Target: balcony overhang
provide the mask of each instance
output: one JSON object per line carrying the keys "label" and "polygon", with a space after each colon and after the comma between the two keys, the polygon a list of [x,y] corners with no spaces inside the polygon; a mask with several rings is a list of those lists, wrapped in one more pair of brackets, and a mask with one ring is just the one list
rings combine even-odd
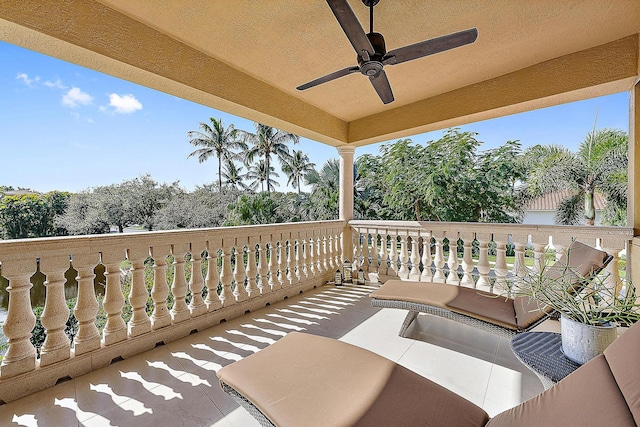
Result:
{"label": "balcony overhang", "polygon": [[[4,2],[0,15],[0,39],[245,118],[278,127],[333,146],[350,145],[359,146],[414,134],[631,89],[639,76],[640,28],[640,3],[633,1],[584,1],[578,5],[548,0],[525,5],[506,1],[471,4],[462,9],[450,2],[441,2],[428,10],[420,0],[404,2],[402,8],[387,0],[376,6],[376,30],[385,34],[389,49],[475,26],[480,35],[474,44],[387,69],[397,101],[384,106],[363,76],[354,75],[302,92],[294,90],[299,84],[351,64],[356,56],[325,2],[293,1],[275,5],[270,2],[212,2],[201,0],[186,4],[179,1],[130,2],[123,0],[89,0],[44,3],[34,0]],[[359,0],[350,3],[361,22],[367,23],[367,11]]]}

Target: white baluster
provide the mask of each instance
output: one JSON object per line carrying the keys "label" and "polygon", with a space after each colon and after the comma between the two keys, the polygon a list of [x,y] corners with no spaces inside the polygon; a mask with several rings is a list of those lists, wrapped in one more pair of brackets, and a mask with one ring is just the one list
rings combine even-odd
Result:
{"label": "white baluster", "polygon": [[325,256],[323,252],[323,235],[321,230],[317,230],[314,232],[315,246],[316,276],[320,276],[327,271],[324,268],[324,262]]}
{"label": "white baluster", "polygon": [[343,241],[341,238],[341,234],[338,230],[334,230],[334,238],[333,242],[335,246],[334,249],[334,262],[337,269],[342,269],[342,264],[344,260],[344,252],[342,251],[343,247]]}
{"label": "white baluster", "polygon": [[409,280],[415,281],[419,281],[421,276],[421,272],[419,266],[420,259],[419,255],[418,242],[418,232],[413,232],[410,234],[411,240],[411,256],[410,254],[411,269],[408,276]]}
{"label": "white baluster", "polygon": [[239,239],[236,239],[235,254],[235,260],[233,273],[233,277],[236,285],[233,294],[235,298],[236,302],[241,302],[245,301],[250,297],[245,287],[245,276],[246,278],[245,267],[243,262],[244,252],[244,248],[241,243],[238,242]]}
{"label": "white baluster", "polygon": [[391,234],[390,245],[389,249],[390,267],[391,270],[388,275],[399,276],[398,262],[397,233],[395,234]]}
{"label": "white baluster", "polygon": [[219,296],[223,307],[227,307],[236,303],[236,300],[233,293],[231,285],[232,285],[234,276],[231,267],[231,252],[233,249],[232,244],[234,243],[234,239],[223,239],[221,253],[222,260],[221,264],[219,280],[221,285],[221,290]]}
{"label": "white baluster", "polygon": [[475,233],[471,232],[459,232],[459,238],[463,240],[463,257],[462,262],[463,276],[460,283],[461,286],[470,287],[475,287],[475,282],[473,276],[474,264],[472,255],[473,251],[473,242]]}
{"label": "white baluster", "polygon": [[525,262],[525,247],[527,243],[528,239],[528,234],[512,234],[512,239],[514,246],[514,263],[512,269],[512,275],[519,279],[523,279],[527,273],[527,268]]}
{"label": "white baluster", "polygon": [[432,231],[432,235],[435,241],[435,255],[434,257],[435,273],[432,280],[437,283],[445,283],[446,279],[444,272],[444,267],[445,263],[443,251],[443,246],[444,232],[440,231]]}
{"label": "white baluster", "polygon": [[271,289],[268,282],[268,275],[269,271],[267,261],[267,250],[268,236],[260,236],[260,243],[257,248],[258,258],[258,265],[259,281],[257,286],[261,295],[269,293]]}
{"label": "white baluster", "polygon": [[389,274],[388,269],[389,271],[388,248],[388,238],[387,231],[383,230],[380,234],[380,266],[378,270],[380,274],[387,275]]}
{"label": "white baluster", "polygon": [[[218,287],[222,283],[220,279],[222,275],[222,271],[218,271],[218,248],[222,246],[222,242],[211,242],[207,242],[207,272],[205,280],[205,284],[207,289],[207,295],[205,300],[205,304],[207,308],[207,312],[211,312],[220,308],[223,306],[223,299],[228,298],[227,305],[233,304],[234,300],[230,298],[230,288],[225,289],[224,287],[220,286],[220,296],[218,293]],[[230,271],[230,263],[225,274],[229,275]],[[222,295],[226,290],[228,293]],[[221,261],[224,262],[224,256]],[[229,284],[231,283],[231,279],[229,279]]]}
{"label": "white baluster", "polygon": [[493,292],[499,294],[509,294],[509,287],[506,280],[508,269],[506,262],[506,247],[508,240],[508,235],[502,234],[503,235],[494,234],[494,241],[496,245],[496,261],[494,267],[494,271],[496,279]]}
{"label": "white baluster", "polygon": [[293,285],[294,281],[293,276],[294,278],[294,264],[293,260],[295,248],[295,244],[291,239],[290,233],[287,237],[288,238],[284,243],[283,251],[284,251],[283,255],[286,254],[286,261],[284,280],[283,287],[289,287]]}
{"label": "white baluster", "polygon": [[308,262],[308,251],[309,249],[307,245],[308,241],[306,237],[306,232],[298,232],[298,249],[297,247],[298,256],[297,257],[300,261],[299,267],[298,265],[297,270],[298,283],[303,280],[307,279],[309,274],[308,269],[307,260]]}
{"label": "white baluster", "polygon": [[325,253],[327,257],[326,263],[328,264],[328,268],[333,272],[338,268],[334,262],[334,249],[333,236],[330,230],[325,239],[325,245],[326,243]]}
{"label": "white baluster", "polygon": [[106,346],[120,342],[127,339],[127,327],[122,317],[122,312],[125,301],[121,286],[120,277],[120,263],[123,258],[124,252],[120,250],[106,250],[101,253],[101,260],[105,268],[105,275],[106,279],[105,292],[103,306],[107,316],[106,324],[103,330],[103,341]]}
{"label": "white baluster", "polygon": [[46,297],[44,309],[41,316],[41,322],[46,331],[46,337],[41,349],[40,356],[40,366],[45,366],[70,358],[70,341],[65,333],[65,328],[70,312],[66,302],[64,293],[65,273],[69,268],[70,264],[68,255],[62,255],[53,257],[42,257],[40,260],[40,269],[45,274],[47,279],[44,283],[46,290]]}
{"label": "white baluster", "polygon": [[371,230],[371,240],[372,244],[371,249],[371,261],[369,267],[369,271],[372,273],[376,273],[376,278],[379,271],[379,256],[378,237],[377,230],[373,229],[375,230]]}
{"label": "white baluster", "polygon": [[171,319],[167,305],[168,292],[168,287],[166,277],[166,265],[165,258],[169,251],[169,246],[162,245],[150,248],[150,254],[154,261],[153,270],[153,286],[151,292],[154,308],[151,317],[152,330],[156,330],[171,325]]}
{"label": "white baluster", "polygon": [[313,232],[311,232],[312,236],[310,236],[305,239],[307,250],[305,253],[307,256],[307,278],[311,278],[315,277],[317,273],[316,270],[316,242],[313,236]]}
{"label": "white baluster", "polygon": [[449,273],[446,279],[446,283],[450,284],[459,285],[460,283],[460,279],[458,275],[458,268],[459,264],[457,252],[458,238],[458,232],[451,231],[445,233],[448,239],[449,247],[449,254],[447,262],[447,265],[449,269]]}
{"label": "white baluster", "polygon": [[144,275],[144,260],[148,257],[149,249],[144,247],[135,247],[127,250],[127,258],[131,263],[132,267],[131,272],[131,287],[129,295],[129,301],[132,308],[132,316],[128,324],[128,336],[134,337],[151,331],[151,325],[149,317],[146,312],[146,306],[149,295],[146,287]]}
{"label": "white baluster", "polygon": [[35,325],[36,318],[31,308],[30,297],[30,290],[31,286],[30,277],[36,269],[36,262],[34,258],[26,259],[18,260],[2,260],[2,274],[9,282],[7,289],[9,296],[8,310],[3,329],[4,333],[9,339],[8,350],[1,363],[0,378],[5,379],[34,370],[36,366],[36,350],[30,341],[31,333]]}
{"label": "white baluster", "polygon": [[278,279],[278,242],[272,234],[271,240],[269,243],[269,272],[268,285],[272,291],[276,290],[281,289],[282,284]]}
{"label": "white baluster", "polygon": [[97,264],[98,259],[97,254],[73,254],[73,266],[78,272],[76,279],[78,283],[78,296],[74,310],[74,314],[78,322],[78,331],[74,341],[74,351],[76,356],[98,349],[101,345],[101,338],[95,322],[99,307],[96,297],[94,287],[94,269]]}
{"label": "white baluster", "polygon": [[420,281],[425,282],[433,282],[433,274],[431,268],[432,263],[431,248],[431,232],[422,232],[422,241],[423,251],[421,261],[423,267],[420,278]]}
{"label": "white baluster", "polygon": [[174,297],[174,304],[170,311],[172,323],[178,323],[190,319],[190,312],[185,299],[187,291],[187,286],[184,267],[185,263],[185,254],[190,250],[190,246],[187,242],[183,244],[179,244],[171,245],[171,252],[174,258],[174,275],[171,290]]}
{"label": "white baluster", "polygon": [[[204,279],[202,273],[202,254],[206,247],[204,243],[199,242],[192,244],[191,271],[191,275],[189,283],[189,290],[191,291],[192,297],[189,306],[190,316],[193,317],[199,316],[207,312],[207,307],[202,296],[202,292],[204,288]],[[217,288],[215,294],[217,300]]]}
{"label": "white baluster", "polygon": [[491,286],[489,278],[489,273],[491,268],[488,259],[488,244],[491,239],[491,233],[477,233],[476,236],[479,243],[479,258],[477,267],[479,274],[479,278],[475,288],[486,291],[491,291]]}
{"label": "white baluster", "polygon": [[[538,273],[542,272],[545,267],[546,262],[545,255],[545,248],[548,243],[548,236],[532,236],[532,242],[534,247],[534,261],[533,272]],[[547,242],[541,243],[538,241],[541,240],[546,238]],[[534,237],[537,241],[533,241]]]}
{"label": "white baluster", "polygon": [[246,290],[249,298],[254,298],[260,295],[260,291],[258,287],[256,278],[258,271],[257,267],[256,252],[256,248],[259,237],[258,236],[248,237],[248,243],[246,251],[247,253],[247,263],[246,267],[245,272],[247,283]]}
{"label": "white baluster", "polygon": [[[363,236],[362,248],[361,253],[362,251],[362,256],[361,267],[365,273],[372,271],[371,266],[369,246],[369,231],[365,229],[365,232]],[[372,245],[376,245],[373,242],[375,234],[372,234],[371,238],[372,240]],[[375,261],[377,267],[377,258]]]}
{"label": "white baluster", "polygon": [[277,250],[278,254],[278,269],[279,271],[278,276],[278,280],[279,284],[278,289],[281,289],[287,286],[289,282],[288,282],[286,274],[287,274],[287,265],[286,261],[287,251],[287,243],[283,235],[281,235]]}
{"label": "white baluster", "polygon": [[400,244],[401,244],[399,260],[400,262],[400,268],[398,272],[399,279],[406,280],[409,278],[408,260],[409,260],[407,245],[408,236],[405,234],[400,234]]}

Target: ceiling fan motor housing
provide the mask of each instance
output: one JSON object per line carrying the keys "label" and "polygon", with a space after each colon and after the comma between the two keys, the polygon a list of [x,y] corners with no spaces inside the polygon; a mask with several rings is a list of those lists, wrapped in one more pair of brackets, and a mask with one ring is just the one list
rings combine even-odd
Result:
{"label": "ceiling fan motor housing", "polygon": [[381,33],[374,32],[366,34],[374,50],[374,54],[370,56],[368,61],[364,60],[361,55],[357,56],[358,65],[360,66],[360,71],[362,74],[370,77],[378,75],[383,68],[382,60],[386,52],[385,40]]}

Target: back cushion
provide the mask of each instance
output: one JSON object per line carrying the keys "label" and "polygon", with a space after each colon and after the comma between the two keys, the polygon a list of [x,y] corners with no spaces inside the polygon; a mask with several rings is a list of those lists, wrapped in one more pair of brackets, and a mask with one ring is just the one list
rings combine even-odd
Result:
{"label": "back cushion", "polygon": [[587,363],[551,388],[531,399],[509,410],[502,412],[487,423],[487,427],[496,427],[585,426],[614,426],[618,427],[637,426],[613,377],[604,356],[600,355]]}
{"label": "back cushion", "polygon": [[576,240],[572,242],[572,243],[556,264],[566,266],[581,277],[588,277],[590,276],[604,267],[608,254],[605,252],[584,244]]}
{"label": "back cushion", "polygon": [[626,331],[617,339],[604,351],[604,355],[614,377],[634,418],[636,423],[640,426],[640,324],[636,323]]}

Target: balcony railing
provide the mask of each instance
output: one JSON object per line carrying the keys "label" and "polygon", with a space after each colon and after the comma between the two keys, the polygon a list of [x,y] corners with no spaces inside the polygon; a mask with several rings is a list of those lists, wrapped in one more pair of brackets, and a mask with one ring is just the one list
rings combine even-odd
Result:
{"label": "balcony railing", "polygon": [[[352,245],[346,245],[342,237],[346,224],[343,220],[179,231],[0,241],[0,266],[2,276],[8,280],[9,305],[3,333],[9,338],[9,347],[0,366],[0,400],[7,402],[52,385],[64,378],[75,377],[153,348],[159,343],[172,341],[263,307],[330,281],[346,257],[352,260],[356,271],[362,269],[373,281],[378,276],[398,277],[408,280],[433,281],[489,289],[525,268],[525,251],[532,251],[536,269],[543,263],[545,250],[551,242],[559,255],[576,238],[586,243],[600,246],[615,257],[609,268],[609,279],[619,287],[618,256],[632,238],[632,228],[424,222],[350,221]],[[38,271],[45,276],[46,296],[41,321],[45,331],[45,340],[38,352],[30,340],[36,319],[31,307],[32,276]],[[72,342],[64,331],[70,314],[65,297],[65,284],[70,265],[77,271],[77,300],[73,312],[79,326]],[[104,270],[104,296],[96,295],[94,284],[98,269]],[[96,325],[99,310],[103,310],[106,322],[101,333]],[[514,256],[512,266],[507,263],[507,245],[513,245]],[[459,248],[450,251],[446,260],[444,245]],[[127,309],[131,314],[127,323],[123,316]]]}
{"label": "balcony railing", "polygon": [[[59,380],[80,375],[150,349],[159,343],[172,341],[313,288],[330,280],[341,261],[341,237],[345,221],[320,222],[162,232],[38,239],[25,239],[0,242],[0,264],[2,276],[8,280],[9,305],[3,330],[10,342],[0,367],[0,400],[7,402],[55,384]],[[38,269],[45,277],[46,298],[41,318],[46,337],[38,354],[30,339],[36,320],[30,300],[31,278]],[[65,276],[71,265],[77,272],[77,300],[73,313],[79,324],[72,344],[65,331],[70,312],[65,299]],[[105,277],[103,307],[107,320],[101,334],[96,325],[99,303],[94,287],[96,266],[104,267]],[[124,274],[130,274],[130,293],[123,295],[121,266],[126,259],[127,265]],[[145,263],[152,266],[152,286],[150,292],[145,281]],[[172,260],[173,283],[167,284],[167,259]],[[122,317],[126,298],[132,313],[127,324]],[[193,272],[187,284],[185,267]],[[207,274],[199,274],[204,264]],[[154,310],[147,315],[147,305]]]}
{"label": "balcony railing", "polygon": [[[471,287],[491,291],[497,288],[501,290],[508,289],[506,282],[509,277],[521,275],[526,267],[525,252],[530,251],[534,271],[542,268],[545,261],[545,253],[552,247],[556,257],[560,257],[574,239],[600,248],[614,257],[605,270],[607,283],[620,289],[623,285],[619,265],[619,256],[622,251],[626,251],[633,237],[633,228],[620,227],[562,226],[480,223],[373,221],[350,221],[349,225],[355,230],[353,238],[355,269],[362,268],[367,275],[391,276],[405,280],[430,281]],[[508,265],[506,256],[508,246],[513,252],[513,261]],[[493,252],[495,261],[490,262],[489,252]],[[445,244],[450,248],[445,260]]]}

